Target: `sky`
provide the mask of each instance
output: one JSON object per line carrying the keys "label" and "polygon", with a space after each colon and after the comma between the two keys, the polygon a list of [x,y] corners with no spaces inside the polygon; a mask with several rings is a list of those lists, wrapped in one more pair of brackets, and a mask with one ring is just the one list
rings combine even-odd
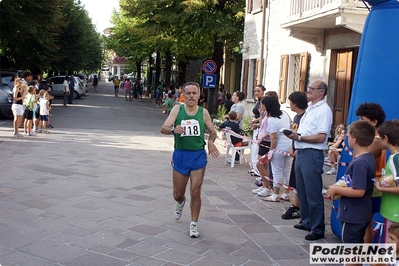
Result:
{"label": "sky", "polygon": [[81,0],[82,5],[84,5],[86,10],[88,11],[89,16],[92,20],[92,22],[96,27],[97,32],[103,33],[103,30],[114,25],[110,22],[112,14],[112,10],[115,8],[118,12],[119,8],[119,0],[109,0],[105,1],[91,0]]}

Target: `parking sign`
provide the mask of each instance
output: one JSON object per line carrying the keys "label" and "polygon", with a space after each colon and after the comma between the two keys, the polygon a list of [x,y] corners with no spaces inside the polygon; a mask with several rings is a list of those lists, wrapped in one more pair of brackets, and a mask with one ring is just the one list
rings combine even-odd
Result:
{"label": "parking sign", "polygon": [[216,88],[216,74],[205,74],[203,75],[203,79],[202,86],[205,88]]}

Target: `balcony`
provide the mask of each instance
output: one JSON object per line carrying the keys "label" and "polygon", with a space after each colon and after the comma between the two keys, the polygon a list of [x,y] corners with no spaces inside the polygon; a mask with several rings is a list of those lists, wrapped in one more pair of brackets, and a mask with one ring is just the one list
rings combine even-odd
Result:
{"label": "balcony", "polygon": [[289,13],[287,19],[281,26],[285,28],[293,30],[298,29],[323,30],[339,27],[344,27],[362,34],[364,22],[369,11],[365,5],[361,0],[290,0]]}

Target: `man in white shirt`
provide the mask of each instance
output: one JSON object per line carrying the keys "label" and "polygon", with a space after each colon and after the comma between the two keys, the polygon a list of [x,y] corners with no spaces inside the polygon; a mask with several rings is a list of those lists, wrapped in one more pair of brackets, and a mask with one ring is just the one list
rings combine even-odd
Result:
{"label": "man in white shirt", "polygon": [[332,120],[332,112],[325,100],[328,88],[327,84],[321,80],[314,80],[308,85],[306,93],[309,101],[307,109],[301,120],[297,131],[288,136],[296,142],[294,144],[297,151],[297,155],[295,164],[296,182],[296,187],[300,204],[302,223],[293,226],[297,229],[311,231],[305,237],[306,240],[313,241],[324,237],[325,229],[324,202],[322,193],[323,183],[322,179],[324,156],[323,150],[326,148],[326,143],[331,130]]}

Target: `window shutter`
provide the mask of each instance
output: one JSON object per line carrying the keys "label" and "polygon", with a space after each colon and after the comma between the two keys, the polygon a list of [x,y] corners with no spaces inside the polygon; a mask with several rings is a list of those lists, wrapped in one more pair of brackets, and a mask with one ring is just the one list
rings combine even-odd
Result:
{"label": "window shutter", "polygon": [[249,60],[247,59],[245,60],[244,61],[243,73],[242,88],[242,92],[244,92],[246,98],[247,96],[248,79],[249,62]]}
{"label": "window shutter", "polygon": [[308,69],[308,54],[307,52],[303,52],[300,56],[300,69],[298,86],[297,90],[300,91],[305,92],[306,90],[306,84]]}
{"label": "window shutter", "polygon": [[260,74],[261,66],[260,68],[261,59],[257,59],[256,62],[256,75],[254,83],[254,87],[259,84],[261,83],[260,80],[260,76],[261,72]]}
{"label": "window shutter", "polygon": [[286,101],[287,82],[288,72],[289,55],[287,54],[281,56],[280,69],[279,91],[279,98],[281,103],[285,103]]}

